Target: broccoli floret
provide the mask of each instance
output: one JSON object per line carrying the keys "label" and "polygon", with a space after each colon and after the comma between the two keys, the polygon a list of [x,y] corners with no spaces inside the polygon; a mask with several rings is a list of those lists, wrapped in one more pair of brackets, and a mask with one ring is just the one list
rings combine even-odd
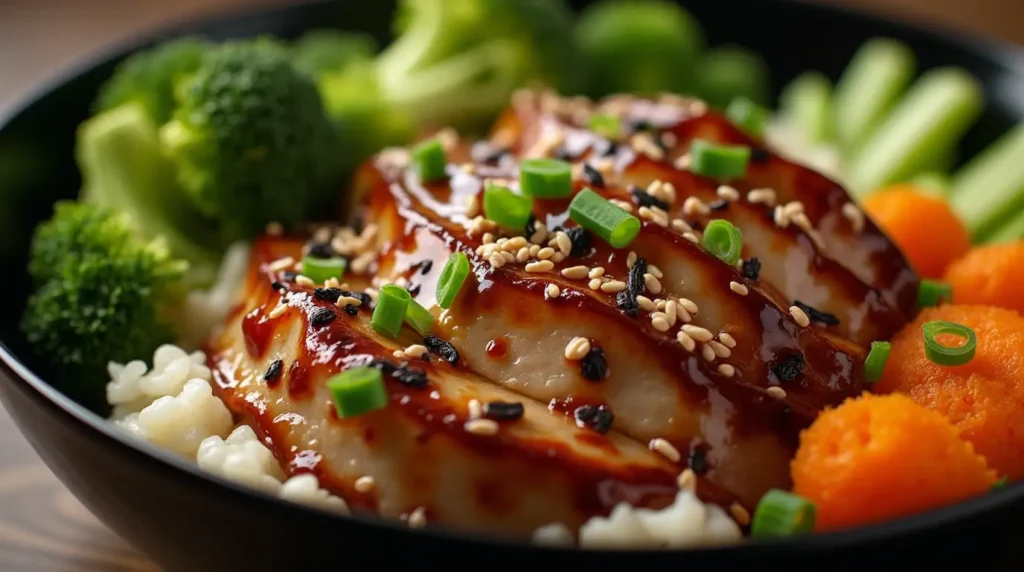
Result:
{"label": "broccoli floret", "polygon": [[582,76],[572,37],[572,14],[560,0],[403,0],[396,22],[402,34],[378,59],[381,94],[388,101],[417,120],[418,125],[434,126],[471,124],[488,117],[504,106],[513,90],[533,80],[538,80],[565,93],[574,93],[580,88]]}
{"label": "broccoli floret", "polygon": [[297,68],[315,77],[324,72],[336,72],[346,68],[353,63],[369,61],[377,51],[376,41],[369,35],[330,29],[318,29],[307,32],[295,42],[292,48],[292,61]]}
{"label": "broccoli floret", "polygon": [[326,115],[313,79],[293,67],[286,49],[271,40],[228,42],[206,54],[202,65],[184,89],[173,119],[162,127],[159,135],[176,169],[179,183],[200,211],[218,221],[227,241],[259,234],[268,222],[296,223],[309,214],[311,205],[320,205],[336,191],[339,149],[336,131]]}
{"label": "broccoli floret", "polygon": [[188,263],[171,258],[164,244],[139,240],[127,218],[111,210],[87,203],[63,203],[58,205],[52,219],[36,230],[31,251],[31,271],[38,284],[36,291],[29,299],[20,324],[27,340],[57,386],[77,400],[98,410],[105,409],[105,366],[110,361],[126,362],[152,353],[160,345],[175,340],[170,315],[184,300],[185,292],[182,280]]}
{"label": "broccoli floret", "polygon": [[614,93],[630,93],[651,94],[661,91],[684,93],[692,87],[697,57],[704,46],[704,37],[700,26],[694,17],[677,4],[660,0],[641,0],[633,2],[622,2],[606,0],[590,7],[582,14],[576,28],[576,36],[580,49],[587,61],[590,74],[589,94],[596,97]]}
{"label": "broccoli floret", "polygon": [[204,55],[210,48],[209,44],[199,38],[187,37],[169,41],[150,49],[136,53],[119,64],[112,79],[104,84],[94,104],[94,113],[111,110],[127,103],[139,102],[154,121],[161,123],[170,119],[175,106],[174,96],[176,84],[199,68]]}

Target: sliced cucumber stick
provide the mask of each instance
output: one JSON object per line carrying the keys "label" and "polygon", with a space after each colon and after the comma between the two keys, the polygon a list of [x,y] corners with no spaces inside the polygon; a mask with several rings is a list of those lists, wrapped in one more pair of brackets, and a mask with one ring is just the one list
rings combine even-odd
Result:
{"label": "sliced cucumber stick", "polygon": [[998,243],[1014,241],[1024,239],[1024,210],[1019,210],[1013,218],[1000,225],[996,231],[985,237],[984,242],[989,243]]}
{"label": "sliced cucumber stick", "polygon": [[849,153],[857,149],[878,125],[910,84],[916,71],[916,60],[912,51],[900,42],[885,38],[874,38],[864,43],[855,54],[845,69],[836,86],[834,101],[834,117],[837,139],[844,152]]}
{"label": "sliced cucumber stick", "polygon": [[942,153],[954,146],[979,116],[983,105],[983,95],[977,80],[961,68],[942,68],[926,72],[890,112],[862,148],[851,157],[847,167],[848,181],[853,192],[861,197],[888,183],[906,179],[935,163]]}
{"label": "sliced cucumber stick", "polygon": [[780,95],[780,112],[787,123],[801,134],[807,143],[814,144],[831,141],[834,134],[832,111],[832,86],[828,78],[817,72],[805,72],[796,78],[783,89]]}
{"label": "sliced cucumber stick", "polygon": [[1024,124],[1019,124],[972,159],[955,174],[952,195],[952,204],[972,233],[976,240],[984,239],[987,235],[999,232],[1001,224],[1015,217],[1024,205]]}
{"label": "sliced cucumber stick", "polygon": [[947,195],[951,190],[952,184],[950,177],[943,173],[935,171],[931,171],[918,174],[909,180],[910,184],[923,190],[939,195]]}

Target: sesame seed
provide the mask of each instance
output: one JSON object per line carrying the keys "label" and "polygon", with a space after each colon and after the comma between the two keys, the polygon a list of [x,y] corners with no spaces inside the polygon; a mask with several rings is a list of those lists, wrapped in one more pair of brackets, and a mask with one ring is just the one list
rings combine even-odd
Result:
{"label": "sesame seed", "polygon": [[296,284],[302,286],[314,286],[315,282],[310,278],[304,275],[296,275],[295,282]]}
{"label": "sesame seed", "polygon": [[588,273],[588,277],[592,279],[595,278],[599,278],[605,275],[605,269],[602,267],[595,267],[590,269]]}
{"label": "sesame seed", "polygon": [[694,244],[699,244],[699,238],[692,232],[687,232],[682,235],[686,240],[687,240]]}
{"label": "sesame seed", "polygon": [[663,145],[667,148],[671,148],[675,146],[678,142],[678,138],[675,133],[669,132],[664,132],[661,136],[661,141]]}
{"label": "sesame seed", "polygon": [[732,377],[735,373],[735,369],[733,365],[727,364],[720,364],[717,369],[720,374],[726,377]]}
{"label": "sesame seed", "polygon": [[650,221],[662,227],[667,227],[669,223],[668,215],[663,210],[653,207],[641,206],[638,211],[640,218]]}
{"label": "sesame seed", "polygon": [[[372,301],[376,301],[378,296],[378,290],[371,288],[365,288],[364,292]],[[343,283],[342,287],[346,286]]]}
{"label": "sesame seed", "polygon": [[554,263],[548,260],[541,260],[543,261],[534,262],[526,265],[525,270],[529,273],[535,273],[548,272],[554,268]]}
{"label": "sesame seed", "polygon": [[358,274],[366,272],[370,264],[375,258],[376,254],[372,252],[365,252],[354,259],[351,263],[352,271]]}
{"label": "sesame seed", "polygon": [[655,304],[658,311],[664,311],[664,310],[666,306],[666,300],[662,299],[655,299]]}
{"label": "sesame seed", "polygon": [[665,182],[661,188],[662,198],[665,202],[670,204],[674,203],[677,197],[677,193],[675,188],[673,184],[669,182]]}
{"label": "sesame seed", "polygon": [[677,340],[680,345],[687,351],[691,352],[695,350],[696,346],[696,342],[690,335],[683,331],[679,331],[677,334]]}
{"label": "sesame seed", "polygon": [[639,295],[637,297],[637,302],[640,308],[644,309],[646,311],[651,312],[655,311],[655,303],[645,296]]}
{"label": "sesame seed", "polygon": [[542,224],[538,224],[534,227],[536,228],[535,232],[530,236],[530,242],[536,245],[542,244],[545,240],[547,236],[547,230]]}
{"label": "sesame seed", "polygon": [[697,341],[702,342],[710,341],[714,337],[710,331],[702,327],[696,326],[689,324],[684,324],[682,327],[682,331],[686,333]]}
{"label": "sesame seed", "polygon": [[713,340],[706,343],[712,349],[718,358],[729,358],[731,355],[731,350],[723,344],[717,341]]}
{"label": "sesame seed", "polygon": [[667,320],[670,326],[674,325],[677,319],[678,311],[678,304],[673,300],[667,300],[664,311],[666,315]]}
{"label": "sesame seed", "polygon": [[489,233],[484,233],[483,237],[482,238],[482,242],[485,244],[490,244],[495,242],[495,236],[491,233],[487,232]]}
{"label": "sesame seed", "polygon": [[660,160],[664,158],[664,151],[659,147],[649,133],[637,133],[631,137],[630,142],[632,148],[636,151],[645,155],[652,160]]}
{"label": "sesame seed", "polygon": [[774,398],[779,399],[786,399],[787,395],[786,391],[782,388],[778,386],[770,386],[765,390],[766,394]]}
{"label": "sesame seed", "polygon": [[683,204],[683,213],[688,216],[699,215],[707,215],[710,211],[710,207],[703,201],[700,198],[691,196],[686,199]]}
{"label": "sesame seed", "polygon": [[689,106],[689,111],[692,116],[698,117],[703,115],[707,113],[709,109],[708,104],[702,100],[698,99],[691,99]]}
{"label": "sesame seed", "polygon": [[488,261],[492,267],[496,268],[500,268],[505,265],[505,260],[499,253],[495,252],[489,257]]}
{"label": "sesame seed", "polygon": [[466,431],[475,435],[486,436],[492,436],[497,434],[499,427],[498,423],[492,420],[480,418],[478,419],[471,419],[465,423],[464,428]]}
{"label": "sesame seed", "polygon": [[691,160],[689,154],[685,154],[678,157],[673,163],[674,167],[678,170],[686,170],[689,168]]}
{"label": "sesame seed", "polygon": [[609,202],[618,207],[626,211],[626,212],[633,213],[633,206],[631,203],[618,199],[610,199]]}
{"label": "sesame seed", "polygon": [[561,271],[561,275],[567,278],[572,279],[582,279],[588,277],[588,273],[589,269],[585,266],[579,265],[568,268],[566,268]]}
{"label": "sesame seed", "polygon": [[701,348],[701,352],[702,356],[705,360],[709,362],[713,362],[717,357],[715,353],[711,347],[704,343]]}
{"label": "sesame seed", "polygon": [[409,346],[404,350],[405,354],[414,359],[421,358],[423,354],[427,353],[427,348],[420,344],[414,344]]}
{"label": "sesame seed", "polygon": [[587,338],[581,337],[574,337],[567,345],[564,352],[564,358],[571,360],[581,360],[591,349],[591,343]]}
{"label": "sesame seed", "polygon": [[600,289],[605,292],[613,293],[623,291],[627,288],[626,282],[614,280],[601,284]]}
{"label": "sesame seed", "polygon": [[750,522],[750,514],[743,506],[735,502],[730,505],[730,513],[739,526],[747,526]]}
{"label": "sesame seed", "polygon": [[355,481],[354,486],[357,492],[362,493],[367,493],[373,490],[375,486],[375,479],[370,476],[362,476]]}
{"label": "sesame seed", "polygon": [[423,528],[427,523],[424,507],[418,507],[408,516],[408,523],[411,528]]}
{"label": "sesame seed", "polygon": [[660,454],[672,462],[679,462],[681,458],[680,452],[669,442],[663,438],[658,437],[653,439],[649,443],[649,448],[654,451]]}
{"label": "sesame seed", "polygon": [[469,195],[465,200],[465,206],[464,215],[468,218],[473,218],[479,214],[479,201],[476,195]]}
{"label": "sesame seed", "polygon": [[524,247],[529,247],[530,245],[524,236],[516,236],[502,243],[502,250],[510,252],[515,252]]}
{"label": "sesame seed", "polygon": [[516,253],[515,257],[516,261],[520,263],[524,263],[530,259],[531,257],[530,253],[530,249],[526,247],[523,247]]}
{"label": "sesame seed", "polygon": [[555,253],[550,260],[555,263],[560,263],[565,260],[566,256],[560,252],[555,252]]}
{"label": "sesame seed", "polygon": [[549,284],[546,289],[546,294],[549,299],[558,298],[561,292],[560,288],[554,284]]}
{"label": "sesame seed", "polygon": [[716,193],[720,198],[725,200],[734,202],[739,200],[740,196],[739,192],[734,188],[728,185],[722,185],[717,188]]}
{"label": "sesame seed", "polygon": [[686,298],[679,298],[678,302],[686,311],[693,315],[698,315],[698,306],[692,301]]}
{"label": "sesame seed", "polygon": [[531,244],[529,247],[528,251],[530,256],[532,257],[536,257],[539,253],[541,249],[541,245]]}
{"label": "sesame seed", "polygon": [[277,306],[271,310],[268,314],[268,318],[275,319],[279,317],[285,313],[289,307],[289,306],[283,304]]}
{"label": "sesame seed", "polygon": [[775,206],[773,213],[773,220],[776,225],[780,228],[787,228],[790,222],[789,218],[786,214],[784,208],[781,206]]}
{"label": "sesame seed", "polygon": [[744,285],[740,283],[735,281],[731,281],[729,286],[732,291],[742,296],[748,295],[749,289]]}
{"label": "sesame seed", "polygon": [[659,279],[663,278],[663,273],[658,267],[653,264],[648,264],[647,271]]}
{"label": "sesame seed", "polygon": [[468,403],[468,411],[470,419],[480,419],[483,415],[483,409],[482,405],[480,401],[476,399],[470,399]]}
{"label": "sesame seed", "polygon": [[283,232],[283,226],[278,222],[271,222],[266,225],[265,229],[265,233],[272,236],[280,236]]}
{"label": "sesame seed", "polygon": [[792,201],[784,205],[783,204],[783,209],[787,216],[791,217],[795,214],[804,212],[804,206],[802,202],[798,201]]}
{"label": "sesame seed", "polygon": [[652,274],[648,272],[644,274],[644,279],[645,287],[652,293],[656,295],[661,293],[663,288],[659,280]]}
{"label": "sesame seed", "polygon": [[566,256],[570,255],[572,246],[571,240],[567,234],[562,231],[558,231],[555,236],[555,241],[558,248],[562,254]]}
{"label": "sesame seed", "polygon": [[270,263],[267,267],[268,271],[273,272],[279,272],[287,269],[295,264],[294,258],[290,256],[285,256],[287,257],[280,258]]}
{"label": "sesame seed", "polygon": [[853,202],[847,203],[842,207],[842,213],[850,222],[853,230],[857,233],[863,232],[864,224],[864,214]]}
{"label": "sesame seed", "polygon": [[818,250],[821,251],[825,249],[825,245],[819,233],[812,225],[804,212],[798,212],[792,215],[791,220],[796,226],[805,232],[815,245]]}
{"label": "sesame seed", "polygon": [[340,281],[336,278],[332,277],[325,280],[325,287],[330,288],[340,288]]}
{"label": "sesame seed", "polygon": [[692,469],[688,468],[683,470],[677,478],[677,484],[680,490],[695,491],[697,484],[697,475]]}
{"label": "sesame seed", "polygon": [[406,354],[405,354],[404,350],[400,349],[395,349],[392,354],[394,358],[402,360],[407,358]]}
{"label": "sesame seed", "polygon": [[626,264],[628,269],[632,269],[637,260],[638,256],[635,251],[630,251],[627,256]]}
{"label": "sesame seed", "polygon": [[733,336],[725,332],[721,332],[718,337],[721,343],[729,348],[736,348],[737,343]]}
{"label": "sesame seed", "polygon": [[600,278],[596,278],[589,281],[588,285],[590,289],[596,291],[600,289],[603,283],[603,282]]}
{"label": "sesame seed", "polygon": [[761,188],[759,189],[754,189],[748,192],[747,199],[750,203],[757,204],[763,204],[770,207],[775,205],[776,201],[776,195],[774,190],[765,188]]}
{"label": "sesame seed", "polygon": [[499,255],[500,254],[504,259],[506,263],[512,263],[516,261],[515,255],[511,252],[505,251],[500,251]]}
{"label": "sesame seed", "polygon": [[677,232],[681,234],[693,231],[692,227],[687,223],[683,220],[678,218],[671,221],[671,228]]}
{"label": "sesame seed", "polygon": [[800,327],[806,327],[810,325],[810,320],[806,313],[800,308],[796,306],[791,306],[789,309],[789,313],[797,323]]}
{"label": "sesame seed", "polygon": [[339,307],[344,307],[350,305],[358,307],[362,304],[362,300],[358,298],[350,296],[340,296],[335,303]]}
{"label": "sesame seed", "polygon": [[668,322],[663,313],[662,315],[655,315],[652,319],[652,326],[657,330],[661,332],[667,332],[670,326]]}

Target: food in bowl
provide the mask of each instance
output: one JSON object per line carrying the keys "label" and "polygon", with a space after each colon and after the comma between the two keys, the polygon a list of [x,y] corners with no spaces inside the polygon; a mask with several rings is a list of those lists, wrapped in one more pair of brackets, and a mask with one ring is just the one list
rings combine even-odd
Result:
{"label": "food in bowl", "polygon": [[[972,78],[954,70],[923,76],[906,96],[912,103],[937,98],[952,106],[896,103],[910,79],[900,59],[878,108],[847,110],[863,100],[841,94],[871,82],[840,82],[834,102],[825,78],[807,75],[788,88],[778,119],[764,105],[763,86],[735,80],[735,66],[758,67],[749,57],[697,56],[701,41],[669,46],[696,74],[674,90],[703,92],[705,99],[661,91],[648,72],[614,77],[638,92],[589,99],[570,88],[511,90],[531,79],[554,81],[549,55],[574,54],[605,72],[617,63],[602,41],[647,54],[666,45],[625,42],[605,10],[626,10],[631,27],[665,18],[680,30],[693,22],[670,3],[595,8],[576,24],[579,43],[530,44],[527,61],[509,42],[534,37],[503,21],[494,35],[435,45],[464,16],[444,2],[404,4],[405,35],[378,57],[363,37],[318,31],[293,45],[267,38],[215,44],[180,39],[132,57],[110,81],[78,137],[84,185],[80,201],[61,204],[36,234],[29,271],[37,286],[22,325],[56,385],[134,434],[196,461],[201,468],[274,495],[340,512],[365,511],[427,525],[586,547],[685,548],[873,524],[979,495],[1020,473],[1012,451],[1021,439],[1010,428],[1019,392],[1013,365],[999,366],[1024,329],[1015,310],[950,304],[950,284],[971,284],[979,272],[958,259],[997,217],[989,212],[977,228],[919,177],[967,129],[975,106]],[[812,135],[835,159],[833,177],[890,186],[859,203],[834,179],[784,156],[814,163],[774,134],[778,128]],[[482,140],[437,127],[439,119],[465,128],[495,110],[497,99],[512,101]],[[924,232],[902,232],[921,221],[905,215],[919,202],[936,214]],[[508,74],[458,75],[459,57]],[[1011,139],[975,161],[1007,165]],[[971,256],[1013,261],[1020,250],[970,251]],[[893,50],[866,48],[853,72]],[[519,14],[499,1],[482,13],[498,18]],[[556,25],[570,25],[555,3],[543,3]],[[922,131],[921,113],[948,128]],[[596,97],[609,87],[595,79],[586,89]]]}

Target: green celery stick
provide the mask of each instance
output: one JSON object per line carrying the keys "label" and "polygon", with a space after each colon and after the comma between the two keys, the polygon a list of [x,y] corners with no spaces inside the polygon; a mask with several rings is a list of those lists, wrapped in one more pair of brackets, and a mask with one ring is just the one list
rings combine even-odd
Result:
{"label": "green celery stick", "polygon": [[1009,220],[1000,226],[992,233],[985,237],[984,242],[989,243],[998,243],[1014,241],[1024,239],[1024,210],[1020,210]]}
{"label": "green celery stick", "polygon": [[832,86],[830,80],[820,73],[811,71],[803,73],[787,85],[780,94],[780,112],[785,121],[798,131],[808,143],[814,144],[831,141],[834,134],[831,109],[832,101]]}
{"label": "green celery stick", "polygon": [[984,239],[990,234],[998,232],[1003,223],[1013,218],[1024,205],[1024,122],[1012,129],[972,159],[955,174],[952,193],[952,204],[977,241]]}
{"label": "green celery stick", "polygon": [[945,195],[949,193],[951,189],[951,181],[949,176],[944,173],[936,171],[927,171],[919,174],[910,179],[908,182],[918,188],[939,195]]}
{"label": "green celery stick", "polygon": [[885,38],[874,38],[864,43],[850,61],[836,85],[834,100],[834,117],[837,139],[846,154],[853,152],[867,139],[910,84],[916,69],[916,61],[913,52],[901,42]]}
{"label": "green celery stick", "polygon": [[983,96],[979,82],[967,72],[959,68],[941,68],[924,73],[891,111],[873,134],[847,164],[848,182],[854,194],[862,198],[884,185],[909,178],[936,162],[941,155],[956,144],[982,112]]}

